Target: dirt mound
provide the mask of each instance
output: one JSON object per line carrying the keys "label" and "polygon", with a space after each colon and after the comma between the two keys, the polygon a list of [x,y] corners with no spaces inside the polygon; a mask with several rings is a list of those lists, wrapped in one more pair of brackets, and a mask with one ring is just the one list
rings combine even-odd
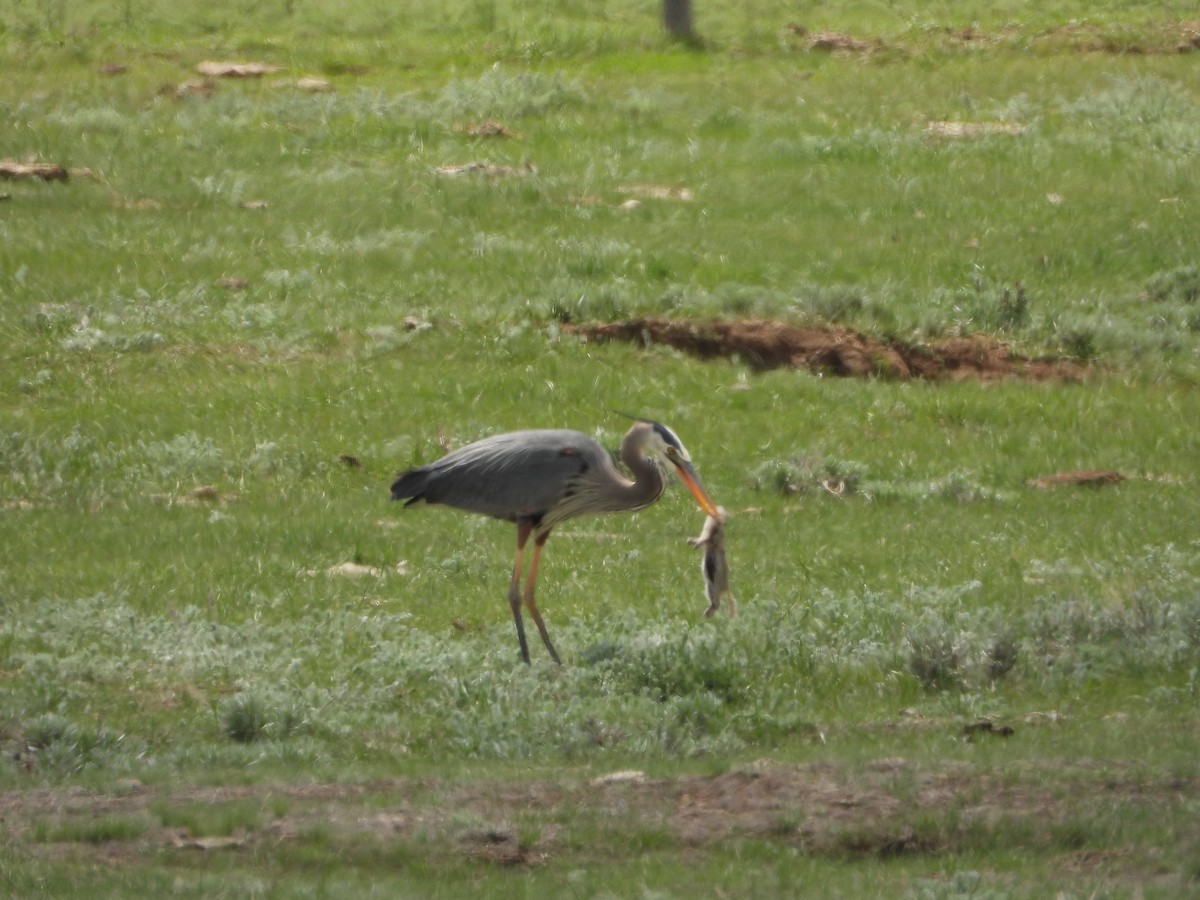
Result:
{"label": "dirt mound", "polygon": [[993,381],[1014,377],[1032,380],[1081,380],[1090,372],[1087,366],[1070,360],[1025,358],[1014,354],[994,337],[982,335],[948,338],[918,345],[873,338],[845,328],[800,328],[780,321],[760,320],[698,322],[689,320],[646,317],[623,322],[568,325],[563,330],[593,341],[631,341],[645,345],[664,344],[703,358],[736,357],[757,371],[786,367],[845,377],[869,377],[904,380],[910,379],[949,380],[973,379]]}

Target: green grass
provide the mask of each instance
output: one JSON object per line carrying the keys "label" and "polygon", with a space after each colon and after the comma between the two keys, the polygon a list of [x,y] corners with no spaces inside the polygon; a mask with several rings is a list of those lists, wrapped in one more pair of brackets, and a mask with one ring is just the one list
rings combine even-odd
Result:
{"label": "green grass", "polygon": [[[259,8],[79,2],[11,4],[0,12],[0,159],[38,158],[79,169],[67,183],[3,182],[0,205],[0,776],[0,884],[8,894],[68,895],[83,879],[99,894],[411,895],[661,893],[985,896],[1193,893],[1200,590],[1197,489],[1200,353],[1195,197],[1200,118],[1192,54],[1176,52],[1195,4],[697,4],[703,51],[675,47],[658,32],[654,3],[351,4],[337,16],[304,2]],[[626,423],[613,409],[659,417],[683,436],[716,500],[733,512],[728,544],[739,617],[706,620],[693,505],[677,488],[647,512],[571,523],[547,544],[539,601],[566,665],[520,665],[506,600],[513,528],[443,510],[402,510],[385,502],[391,475],[482,436],[520,427],[579,427],[615,449]],[[954,334],[993,333],[1022,352],[1091,359],[1097,372],[1083,383],[853,381],[694,359],[668,349],[579,342],[562,325],[646,314],[835,324],[914,343]],[[777,810],[715,809],[703,821],[732,824],[726,840],[689,834],[679,801],[765,765],[808,774],[848,798],[823,817],[785,791]],[[211,97],[174,95],[202,59],[258,59],[285,67],[262,81],[220,81]],[[632,768],[667,786],[631,813],[590,779]],[[1125,480],[1110,487],[1036,490],[1031,479],[1082,468],[1118,470]],[[814,52],[792,24],[879,41],[869,55]],[[936,121],[1020,125],[1023,131],[953,139],[929,131]],[[511,176],[439,176],[437,167],[479,161],[514,168]],[[464,126],[499,120],[514,138],[472,138]],[[644,187],[687,189],[692,200],[648,197],[622,209]],[[969,739],[964,727],[986,719],[1015,732]],[[297,91],[300,75],[329,78],[331,93]],[[349,561],[379,570],[357,580],[329,571]]]}

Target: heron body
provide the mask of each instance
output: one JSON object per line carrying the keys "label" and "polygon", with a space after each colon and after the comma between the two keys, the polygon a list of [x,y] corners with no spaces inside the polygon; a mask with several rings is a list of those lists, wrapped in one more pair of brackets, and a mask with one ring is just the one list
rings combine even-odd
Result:
{"label": "heron body", "polygon": [[[517,525],[517,550],[508,596],[516,627],[523,661],[530,662],[521,613],[522,602],[533,619],[553,660],[560,662],[533,597],[542,549],[555,525],[578,516],[643,509],[657,500],[665,489],[665,478],[654,455],[671,465],[709,515],[716,515],[716,508],[699,481],[686,450],[672,431],[659,423],[638,420],[621,441],[620,458],[635,478],[623,477],[604,448],[589,436],[573,430],[534,430],[505,433],[470,444],[430,464],[403,473],[392,486],[392,500],[406,500],[405,505],[443,505],[512,522]],[[534,549],[523,593],[521,587],[525,545],[533,536]]]}

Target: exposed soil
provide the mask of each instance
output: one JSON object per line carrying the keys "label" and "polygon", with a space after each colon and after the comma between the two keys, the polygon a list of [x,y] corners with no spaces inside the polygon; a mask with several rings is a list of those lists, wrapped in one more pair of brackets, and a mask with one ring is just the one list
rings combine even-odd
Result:
{"label": "exposed soil", "polygon": [[1082,471],[1064,472],[1038,478],[1028,482],[1032,486],[1046,490],[1062,487],[1072,487],[1077,486],[1098,487],[1118,484],[1126,478],[1122,473],[1110,470],[1088,470]]}
{"label": "exposed soil", "polygon": [[206,77],[243,78],[258,78],[283,71],[282,67],[268,63],[254,62],[202,61],[196,65],[196,72]]}
{"label": "exposed soil", "polygon": [[[0,839],[36,857],[89,854],[105,860],[159,850],[265,853],[319,830],[335,842],[371,840],[385,846],[420,840],[423,856],[463,857],[506,865],[528,865],[601,853],[610,858],[628,850],[627,836],[648,831],[669,834],[680,848],[701,847],[742,837],[781,842],[807,853],[845,857],[952,853],[968,849],[991,833],[1013,849],[1054,850],[1064,827],[1121,810],[1131,816],[1147,815],[1198,793],[1195,779],[1151,778],[1085,762],[1057,765],[1042,771],[1032,765],[1019,779],[957,763],[933,771],[901,759],[882,759],[855,771],[829,763],[784,764],[767,761],[720,775],[650,779],[632,771],[590,780],[455,781],[400,779],[361,784],[309,783],[211,787],[146,787],[133,780],[108,794],[76,788],[38,788],[0,793]],[[228,804],[265,810],[258,823],[229,835],[191,835],[186,828],[157,826],[161,809],[213,808]],[[33,838],[35,823],[44,835],[80,833],[81,826],[111,821],[144,822],[147,828],[132,839],[106,842]],[[563,831],[574,824],[597,832],[585,847]],[[1123,877],[1133,877],[1146,860],[1129,859]],[[1200,840],[1198,824],[1180,839]]]}
{"label": "exposed soil", "polygon": [[[945,30],[944,34],[952,42],[971,47],[1024,43],[1084,53],[1104,53],[1124,55],[1138,55],[1190,53],[1200,50],[1200,21],[1162,21],[1143,26],[1135,36],[1125,29],[1076,22],[1043,31],[1028,31],[1017,25],[990,32],[971,27]],[[784,27],[785,35],[799,46],[811,52],[824,52],[842,55],[863,55],[884,51],[903,52],[910,48],[905,42],[879,36],[858,36],[832,31],[813,32],[801,23],[792,23]]]}
{"label": "exposed soil", "polygon": [[15,180],[38,179],[45,181],[67,181],[69,177],[69,170],[59,164],[38,162],[22,162],[4,159],[0,161],[0,180]]}
{"label": "exposed soil", "polygon": [[737,358],[754,369],[797,368],[834,376],[942,380],[972,379],[994,381],[1015,377],[1035,381],[1058,380],[1077,381],[1089,376],[1089,366],[1067,359],[1021,357],[993,337],[980,335],[946,338],[919,345],[870,337],[845,328],[800,328],[780,321],[762,320],[698,322],[689,320],[646,317],[618,323],[595,323],[564,326],[564,331],[595,341],[629,341],[645,344],[664,344],[703,358]]}

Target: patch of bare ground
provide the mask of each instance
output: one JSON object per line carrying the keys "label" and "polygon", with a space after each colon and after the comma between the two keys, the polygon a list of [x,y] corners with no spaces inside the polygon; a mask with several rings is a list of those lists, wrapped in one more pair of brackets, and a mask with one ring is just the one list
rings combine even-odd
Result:
{"label": "patch of bare ground", "polygon": [[91,169],[83,168],[70,169],[55,163],[48,163],[33,159],[22,161],[3,159],[0,162],[0,180],[13,181],[34,179],[49,182],[61,181],[66,183],[71,177],[89,179],[96,177]]}
{"label": "patch of bare ground", "polygon": [[1026,358],[1012,352],[1005,344],[987,334],[945,338],[922,344],[909,344],[893,339],[874,338],[849,329],[835,327],[803,328],[775,320],[700,321],[646,317],[623,322],[565,325],[563,331],[591,341],[629,341],[645,345],[664,344],[705,359],[736,357],[757,371],[791,367],[834,376],[942,380],[975,379],[985,381],[1019,378],[1035,381],[1059,380],[1078,381],[1090,374],[1089,366],[1070,360],[1054,358]]}
{"label": "patch of bare ground", "polygon": [[1110,470],[1086,470],[1080,471],[1064,472],[1038,478],[1027,482],[1031,486],[1046,490],[1062,487],[1083,486],[1098,487],[1118,484],[1126,479],[1122,473]]}
{"label": "patch of bare ground", "polygon": [[1000,134],[1018,136],[1024,133],[1026,127],[1020,123],[1012,122],[968,122],[940,120],[929,122],[926,126],[926,133],[933,137],[948,138],[974,138]]}
{"label": "patch of bare ground", "polygon": [[480,161],[473,161],[468,163],[459,165],[450,164],[439,166],[433,170],[435,174],[445,177],[459,177],[467,175],[479,175],[494,179],[526,176],[536,174],[536,169],[530,162],[517,166],[503,165]]}
{"label": "patch of bare ground", "polygon": [[249,78],[257,78],[282,71],[282,67],[276,65],[258,62],[203,61],[196,65],[196,71],[204,77]]}
{"label": "patch of bare ground", "polygon": [[488,120],[478,123],[456,126],[455,130],[476,138],[489,138],[520,139],[520,135],[511,131],[499,121],[493,120]]}
{"label": "patch of bare ground", "polygon": [[[1177,808],[1180,797],[1196,797],[1200,778],[1152,777],[1113,765],[1047,762],[1023,768],[1019,777],[957,763],[933,769],[901,759],[883,759],[854,769],[829,763],[787,764],[765,761],[720,775],[569,780],[461,781],[398,779],[366,783],[275,783],[221,787],[148,787],[129,780],[109,794],[72,787],[9,790],[0,795],[0,834],[6,845],[38,858],[143,854],[147,851],[274,853],[318,830],[335,843],[370,841],[385,847],[419,839],[424,855],[524,866],[603,853],[608,859],[629,850],[622,836],[649,830],[670,834],[681,848],[711,846],[744,838],[781,842],[808,854],[838,857],[885,857],[903,854],[950,854],[979,848],[982,840],[992,849],[1076,853],[1078,846],[1060,846],[1059,836],[1119,816],[1154,816]],[[179,827],[158,825],[157,809],[256,805],[279,810],[267,821],[246,827],[231,837],[212,840]],[[37,833],[87,833],[86,825],[115,820],[142,822],[147,827],[129,840],[101,843],[39,840]],[[1135,848],[1095,846],[1088,852],[1113,854],[1114,877],[1135,878],[1150,860]],[[1193,822],[1180,838],[1200,841],[1200,824]],[[575,826],[588,832],[585,842],[569,834]]]}
{"label": "patch of bare ground", "polygon": [[[950,44],[976,50],[1007,45],[1040,47],[1053,51],[1140,55],[1165,55],[1200,51],[1200,22],[1187,20],[1149,22],[1135,29],[1080,22],[1073,22],[1038,32],[1026,31],[1018,25],[987,32],[974,27],[946,29],[942,34]],[[832,31],[812,31],[799,22],[784,26],[784,38],[803,50],[841,55],[865,55],[886,49],[903,52],[909,42],[895,36],[853,35]]]}
{"label": "patch of bare ground", "polygon": [[1134,34],[1122,32],[1115,33],[1101,26],[1084,23],[1073,23],[1052,29],[1038,36],[1039,40],[1054,45],[1061,45],[1080,52],[1144,55],[1189,53],[1200,49],[1200,21],[1168,21],[1146,26]]}
{"label": "patch of bare ground", "polygon": [[866,54],[885,46],[882,38],[876,37],[864,39],[840,32],[832,31],[822,31],[812,32],[805,26],[799,23],[790,23],[785,28],[785,32],[802,42],[805,49],[815,52],[854,54]]}

